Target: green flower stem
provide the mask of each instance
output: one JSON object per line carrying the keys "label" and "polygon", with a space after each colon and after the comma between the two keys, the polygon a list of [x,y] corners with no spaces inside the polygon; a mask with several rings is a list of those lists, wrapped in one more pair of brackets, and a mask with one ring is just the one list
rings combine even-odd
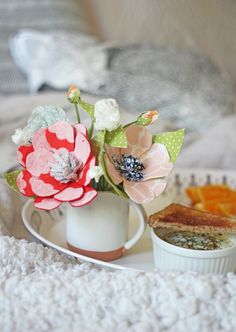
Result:
{"label": "green flower stem", "polygon": [[88,138],[91,139],[93,135],[94,123],[93,119],[92,121],[91,119],[91,125],[88,131]]}
{"label": "green flower stem", "polygon": [[108,184],[112,187],[115,192],[115,193],[124,198],[126,199],[129,197],[126,194],[115,185],[114,184],[110,178],[109,178],[105,163],[104,158],[104,150],[103,152],[104,143],[105,139],[106,131],[104,131],[104,138],[103,142],[100,147],[99,158],[99,164],[101,165],[104,172],[104,177]]}
{"label": "green flower stem", "polygon": [[76,114],[78,123],[80,123],[80,116],[78,106],[75,102],[74,106],[75,105]]}
{"label": "green flower stem", "polygon": [[137,120],[136,120],[132,122],[123,126],[123,128],[125,128],[129,127],[129,126],[137,123]]}
{"label": "green flower stem", "polygon": [[114,189],[115,193],[124,198],[126,199],[129,197],[126,194],[115,185],[113,183],[110,179],[107,173],[106,166],[104,161],[104,157],[103,154],[100,160],[100,164],[101,164],[104,171],[104,176],[105,180],[109,183],[112,188]]}

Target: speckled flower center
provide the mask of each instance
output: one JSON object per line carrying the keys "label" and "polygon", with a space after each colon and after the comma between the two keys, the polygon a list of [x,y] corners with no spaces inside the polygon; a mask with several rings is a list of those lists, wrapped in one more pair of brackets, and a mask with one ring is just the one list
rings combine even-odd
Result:
{"label": "speckled flower center", "polygon": [[114,154],[112,157],[113,162],[115,167],[124,178],[129,181],[139,181],[143,180],[144,176],[143,172],[144,168],[144,166],[140,161],[139,159],[131,155],[126,154],[122,154],[119,158],[119,160]]}
{"label": "speckled flower center", "polygon": [[60,182],[62,183],[66,183],[70,182],[75,181],[78,179],[78,172],[81,167],[81,162],[75,157],[73,153],[69,152],[65,149],[61,149],[59,153],[55,153],[54,155],[55,159],[55,162],[49,163],[50,171],[50,175]]}

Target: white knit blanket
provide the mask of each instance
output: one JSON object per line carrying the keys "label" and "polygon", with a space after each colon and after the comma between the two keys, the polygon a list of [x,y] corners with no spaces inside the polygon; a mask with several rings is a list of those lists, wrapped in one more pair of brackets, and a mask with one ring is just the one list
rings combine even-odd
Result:
{"label": "white knit blanket", "polygon": [[161,331],[173,331],[177,332],[192,331],[235,331],[236,321],[236,276],[229,273],[227,277],[219,276],[204,276],[191,273],[146,273],[126,271],[108,271],[87,263],[80,265],[75,261],[41,245],[8,237],[0,237],[0,332],[47,331],[63,332],[72,331],[103,331],[112,332],[138,331],[142,332]]}
{"label": "white knit blanket", "polygon": [[[20,218],[21,201],[0,182],[0,256],[0,332],[8,332],[91,331],[123,332],[128,331],[173,331],[177,332],[192,331],[235,331],[236,321],[236,278],[235,274],[229,274],[225,277],[218,275],[201,275],[190,273],[180,273],[176,272],[168,273],[145,273],[126,271],[111,271],[86,263],[79,265],[77,261],[35,243],[27,233],[22,225]],[[236,148],[228,142],[235,142],[235,132],[229,130],[230,126],[235,129],[235,119],[226,120],[223,128],[214,129],[213,134],[209,133],[207,141],[211,148],[211,154],[206,150],[206,138],[195,142],[195,150],[191,150],[191,144],[183,153],[184,157],[178,162],[185,167],[192,163],[198,166],[204,165],[212,167],[227,166],[235,165],[235,154],[229,156],[228,150]],[[35,98],[24,99],[20,97],[13,103],[10,99],[5,102],[4,113],[0,113],[1,121],[5,123],[0,132],[1,143],[0,152],[6,162],[1,164],[1,170],[13,164],[13,147],[7,143],[9,140],[10,128],[15,127],[22,123],[29,108],[36,106],[40,102]],[[57,100],[61,105],[62,97],[50,96],[50,104]],[[215,137],[216,133],[221,134],[222,140],[217,140],[217,148]],[[200,154],[200,158],[196,158],[196,151]],[[29,240],[18,240],[16,238],[26,238]],[[9,120],[14,117],[14,124]],[[219,145],[225,146],[224,151]]]}

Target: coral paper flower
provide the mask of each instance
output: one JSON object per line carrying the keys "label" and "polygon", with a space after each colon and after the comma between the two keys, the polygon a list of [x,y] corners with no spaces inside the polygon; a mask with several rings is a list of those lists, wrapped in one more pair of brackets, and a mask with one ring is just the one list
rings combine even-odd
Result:
{"label": "coral paper flower", "polygon": [[166,181],[164,177],[168,176],[174,166],[170,161],[170,157],[165,145],[157,143],[152,144],[152,136],[145,126],[131,125],[126,130],[128,144],[128,148],[113,148],[107,145],[106,148],[105,160],[107,171],[113,182],[117,185],[123,182],[124,190],[130,198],[137,203],[143,204],[152,200],[163,192],[166,186]]}
{"label": "coral paper flower", "polygon": [[35,206],[40,209],[50,210],[59,206],[64,202],[68,202],[73,206],[77,207],[85,205],[92,201],[96,197],[97,193],[89,184],[91,180],[89,173],[90,168],[95,165],[95,158],[92,154],[90,144],[88,140],[86,128],[81,124],[71,126],[67,121],[59,121],[46,128],[42,128],[36,131],[32,137],[32,145],[21,145],[18,150],[18,158],[20,163],[25,169],[17,176],[17,185],[22,194],[35,197]]}

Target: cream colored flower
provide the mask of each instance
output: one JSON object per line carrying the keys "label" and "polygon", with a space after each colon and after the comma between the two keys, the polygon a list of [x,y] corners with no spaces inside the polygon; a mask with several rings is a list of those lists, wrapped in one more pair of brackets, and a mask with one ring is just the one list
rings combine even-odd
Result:
{"label": "cream colored flower", "polygon": [[13,134],[11,138],[13,142],[17,145],[24,145],[29,143],[31,139],[31,134],[28,129],[27,127],[23,128],[24,129],[19,128],[15,129],[15,133]]}
{"label": "cream colored flower", "polygon": [[120,125],[120,116],[119,107],[117,103],[114,99],[102,99],[95,103],[95,110],[94,114],[95,120],[95,128],[98,130],[106,130],[111,131],[117,129]]}
{"label": "cream colored flower", "polygon": [[100,178],[103,174],[103,169],[99,166],[95,166],[91,167],[88,173],[88,175],[91,179],[95,179],[95,182],[98,183]]}

